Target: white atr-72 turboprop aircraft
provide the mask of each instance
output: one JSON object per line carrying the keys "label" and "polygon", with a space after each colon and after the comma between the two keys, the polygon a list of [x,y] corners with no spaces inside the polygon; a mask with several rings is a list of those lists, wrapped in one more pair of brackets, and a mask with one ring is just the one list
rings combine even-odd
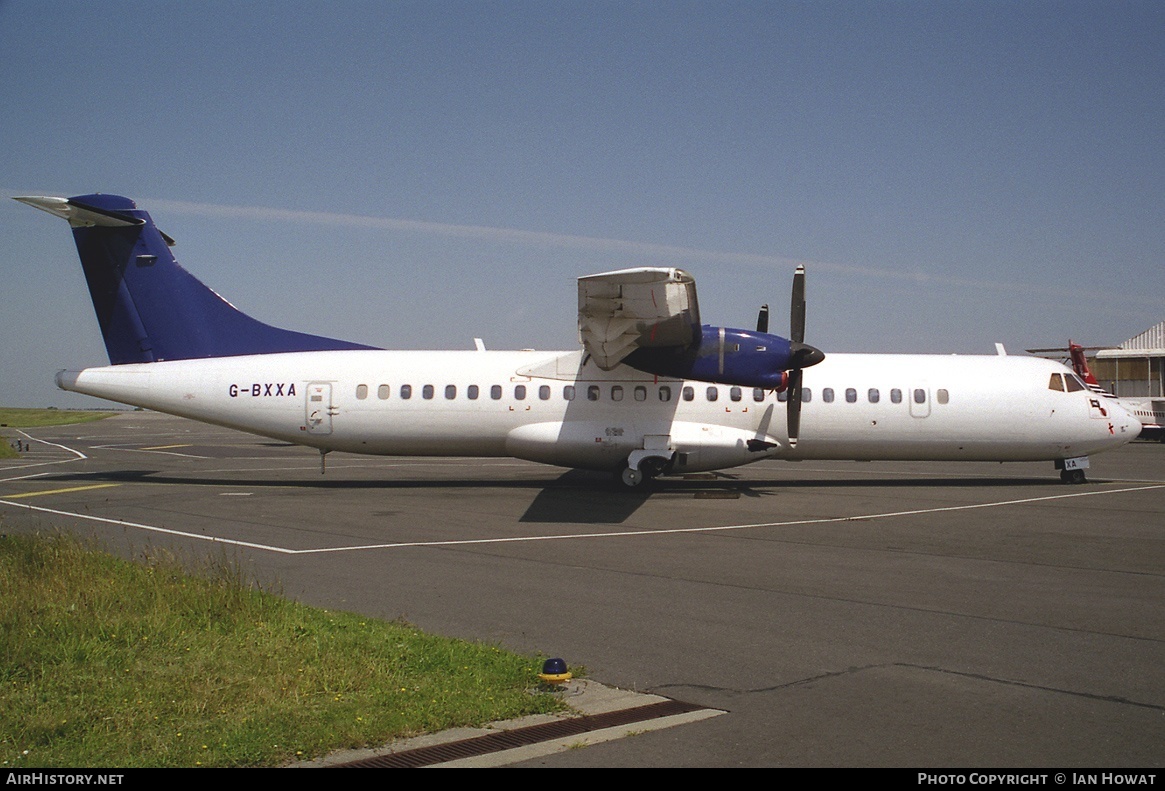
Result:
{"label": "white atr-72 turboprop aircraft", "polygon": [[1088,456],[1135,439],[1141,424],[1119,405],[1098,399],[1070,370],[1055,362],[1034,357],[829,354],[804,344],[804,270],[794,276],[791,340],[767,333],[767,307],[754,331],[701,325],[693,277],[678,269],[639,267],[579,279],[580,351],[478,351],[393,351],[271,327],[237,310],[178,265],[170,251],[173,242],[128,198],[97,193],[72,198],[22,197],[18,200],[69,221],[112,365],[58,373],[60,388],[330,451],[388,455],[509,456],[566,467],[613,471],[628,488],[660,475],[716,470],[768,459],[1054,461],[1064,481],[1083,482]]}

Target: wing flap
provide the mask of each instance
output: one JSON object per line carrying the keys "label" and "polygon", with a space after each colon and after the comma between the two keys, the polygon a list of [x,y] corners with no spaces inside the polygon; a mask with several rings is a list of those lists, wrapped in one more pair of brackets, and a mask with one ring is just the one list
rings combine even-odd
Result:
{"label": "wing flap", "polygon": [[611,370],[637,348],[686,347],[698,339],[699,315],[694,278],[683,270],[672,268],[637,268],[604,273],[578,278],[580,338],[587,352],[602,370]]}

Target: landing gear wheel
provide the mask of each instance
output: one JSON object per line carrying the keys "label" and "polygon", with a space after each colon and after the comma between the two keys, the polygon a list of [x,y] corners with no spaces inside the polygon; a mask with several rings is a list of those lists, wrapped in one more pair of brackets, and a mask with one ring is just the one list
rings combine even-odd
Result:
{"label": "landing gear wheel", "polygon": [[1083,484],[1087,482],[1084,470],[1080,469],[1073,469],[1069,470],[1060,470],[1061,482],[1068,484]]}
{"label": "landing gear wheel", "polygon": [[629,489],[635,489],[640,487],[647,478],[640,469],[628,467],[623,467],[619,473],[619,482],[625,487]]}

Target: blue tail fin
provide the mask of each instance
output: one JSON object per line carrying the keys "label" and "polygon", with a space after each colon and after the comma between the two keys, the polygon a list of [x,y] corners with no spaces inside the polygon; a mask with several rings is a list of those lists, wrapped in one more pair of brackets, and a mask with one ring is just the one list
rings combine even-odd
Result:
{"label": "blue tail fin", "polygon": [[374,347],[281,329],[260,322],[241,312],[181,267],[169,250],[174,241],[157,229],[147,212],[139,210],[131,199],[113,195],[95,194],[70,198],[26,197],[17,200],[69,220],[111,363],[118,364],[302,351],[370,349]]}

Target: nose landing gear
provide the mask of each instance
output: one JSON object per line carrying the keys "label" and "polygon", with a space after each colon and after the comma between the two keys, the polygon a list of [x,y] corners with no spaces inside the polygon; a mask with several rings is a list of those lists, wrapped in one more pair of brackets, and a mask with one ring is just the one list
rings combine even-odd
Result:
{"label": "nose landing gear", "polygon": [[1063,483],[1070,484],[1083,484],[1087,482],[1085,471],[1089,468],[1089,459],[1086,457],[1075,457],[1056,461],[1055,466],[1060,472],[1060,478]]}

